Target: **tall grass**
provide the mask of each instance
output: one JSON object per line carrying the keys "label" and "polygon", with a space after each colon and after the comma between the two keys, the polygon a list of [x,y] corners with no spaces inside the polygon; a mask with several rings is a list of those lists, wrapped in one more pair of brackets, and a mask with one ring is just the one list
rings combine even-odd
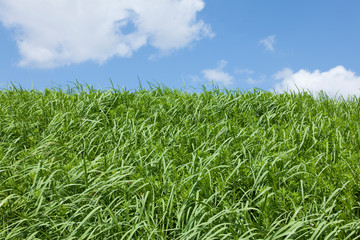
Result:
{"label": "tall grass", "polygon": [[203,88],[202,93],[189,93],[160,86],[133,91],[114,89],[102,91],[77,83],[67,89],[26,90],[13,86],[0,92],[0,239],[273,239],[360,239],[360,102],[358,98],[334,99],[322,94],[316,99],[308,92],[275,94],[257,89],[245,92]]}

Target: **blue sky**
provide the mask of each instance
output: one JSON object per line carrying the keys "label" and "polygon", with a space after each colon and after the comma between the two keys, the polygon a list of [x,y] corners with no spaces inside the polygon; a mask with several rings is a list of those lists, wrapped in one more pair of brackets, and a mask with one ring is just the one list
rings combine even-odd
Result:
{"label": "blue sky", "polygon": [[34,85],[39,91],[47,87],[65,85],[76,80],[104,89],[111,87],[110,78],[116,86],[134,89],[138,88],[138,76],[146,87],[146,81],[154,83],[158,81],[171,88],[198,88],[203,84],[212,82],[229,89],[247,90],[256,87],[266,90],[280,91],[299,88],[316,92],[323,90],[329,94],[360,95],[360,66],[359,62],[360,50],[360,0],[305,0],[299,1],[279,0],[275,1],[263,0],[242,1],[238,0],[217,1],[213,0],[130,0],[126,1],[78,0],[51,1],[45,0],[0,0],[0,88],[4,88],[11,82],[18,83],[24,88],[30,89]]}

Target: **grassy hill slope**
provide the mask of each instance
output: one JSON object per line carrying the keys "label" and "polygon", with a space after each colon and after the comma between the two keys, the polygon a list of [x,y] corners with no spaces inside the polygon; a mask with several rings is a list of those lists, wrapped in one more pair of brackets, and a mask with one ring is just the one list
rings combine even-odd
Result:
{"label": "grassy hill slope", "polygon": [[135,91],[117,90],[101,91],[78,84],[66,90],[29,91],[14,87],[0,91],[0,239],[299,239],[356,239],[360,234],[360,103],[358,98],[334,100],[323,94],[316,99],[306,92],[278,94],[257,90],[245,92],[237,91],[204,90],[200,93],[188,93],[162,87]]}

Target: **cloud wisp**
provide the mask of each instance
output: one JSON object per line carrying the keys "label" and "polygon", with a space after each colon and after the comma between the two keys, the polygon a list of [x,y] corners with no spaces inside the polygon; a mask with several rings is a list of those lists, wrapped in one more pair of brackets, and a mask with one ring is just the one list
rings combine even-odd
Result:
{"label": "cloud wisp", "polygon": [[234,73],[236,74],[249,75],[254,74],[254,71],[246,68],[243,69],[235,68]]}
{"label": "cloud wisp", "polygon": [[234,77],[231,75],[225,72],[224,71],[225,66],[226,68],[227,63],[225,60],[221,60],[220,62],[219,60],[217,67],[213,69],[206,69],[202,71],[203,75],[203,77],[209,81],[226,86],[230,86],[233,82]]}
{"label": "cloud wisp", "polygon": [[310,91],[316,95],[321,91],[325,92],[330,96],[334,97],[335,96],[341,95],[345,97],[352,95],[360,96],[360,76],[358,76],[353,72],[344,68],[344,67],[339,65],[333,68],[328,71],[322,72],[318,70],[311,72],[302,69],[295,73],[290,69],[286,68],[274,75],[274,78],[282,81],[275,85],[275,91],[283,91],[292,90],[297,91],[297,89],[301,90]]}
{"label": "cloud wisp", "polygon": [[195,41],[214,36],[210,26],[197,18],[197,13],[201,11],[205,5],[203,0],[125,0],[121,1],[115,0],[65,0],[59,1],[37,0],[0,0],[0,20],[6,28],[13,29],[15,38],[21,57],[19,65],[23,66],[41,68],[49,68],[92,60],[101,64],[114,56],[123,57],[130,57],[135,51],[147,45],[153,46],[163,52],[183,48]]}
{"label": "cloud wisp", "polygon": [[274,51],[275,50],[274,46],[275,42],[275,35],[271,35],[266,38],[259,41],[259,43],[265,47],[266,49],[266,50],[270,51]]}

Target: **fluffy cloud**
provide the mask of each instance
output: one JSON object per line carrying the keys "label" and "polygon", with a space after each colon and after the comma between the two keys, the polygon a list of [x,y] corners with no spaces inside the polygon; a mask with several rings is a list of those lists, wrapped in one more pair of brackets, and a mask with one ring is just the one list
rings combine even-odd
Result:
{"label": "fluffy cloud", "polygon": [[266,38],[259,41],[259,43],[263,45],[266,49],[270,51],[274,51],[275,37],[275,35],[270,35],[272,36],[269,36]]}
{"label": "fluffy cloud", "polygon": [[18,65],[45,68],[66,65],[91,60],[101,63],[114,56],[125,57],[131,56],[133,52],[146,45],[150,45],[164,52],[185,47],[194,41],[213,36],[210,26],[201,21],[196,19],[196,14],[204,8],[204,0],[105,0],[63,0],[59,1],[39,0],[0,0],[0,20],[6,28],[14,29],[15,37],[22,58]]}
{"label": "fluffy cloud", "polygon": [[295,73],[290,69],[287,68],[277,73],[275,76],[275,78],[282,81],[275,86],[275,91],[293,90],[297,91],[297,89],[302,90],[309,90],[316,95],[321,91],[325,91],[329,96],[341,95],[345,97],[349,95],[360,95],[360,77],[350,70],[346,70],[343,66],[338,66],[328,70],[330,71],[321,72],[318,70],[311,72],[305,70],[301,70]]}
{"label": "fluffy cloud", "polygon": [[203,75],[204,78],[215,83],[221,84],[222,85],[227,86],[231,85],[234,77],[223,71],[223,70],[227,63],[225,60],[222,60],[218,62],[218,66],[214,69],[207,69],[202,71]]}

